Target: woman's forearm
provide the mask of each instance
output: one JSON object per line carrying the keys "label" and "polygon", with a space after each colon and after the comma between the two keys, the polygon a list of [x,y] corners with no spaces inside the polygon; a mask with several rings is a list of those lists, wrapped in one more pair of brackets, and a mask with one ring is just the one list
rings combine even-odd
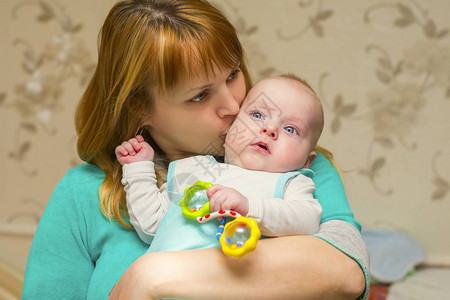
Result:
{"label": "woman's forearm", "polygon": [[140,258],[129,271],[141,274],[145,278],[140,278],[141,282],[140,286],[145,286],[148,292],[149,298],[172,297],[199,299],[315,299],[355,299],[363,293],[365,288],[365,280],[362,270],[355,261],[326,242],[318,238],[309,236],[292,236],[272,239],[266,239],[259,242],[256,250],[241,259],[225,256],[219,248],[183,251],[179,252],[163,252],[148,254]]}

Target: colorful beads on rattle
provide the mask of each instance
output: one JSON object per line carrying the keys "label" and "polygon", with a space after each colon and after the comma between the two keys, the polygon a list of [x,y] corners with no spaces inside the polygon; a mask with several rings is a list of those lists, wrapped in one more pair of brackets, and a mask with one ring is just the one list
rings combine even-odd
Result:
{"label": "colorful beads on rattle", "polygon": [[254,250],[259,239],[261,235],[261,233],[255,220],[251,218],[247,218],[241,216],[230,222],[225,225],[224,232],[220,238],[220,242],[223,251],[226,255],[233,256],[240,258],[246,254]]}
{"label": "colorful beads on rattle", "polygon": [[209,204],[209,200],[206,194],[207,189],[213,185],[207,182],[197,181],[194,185],[190,186],[185,189],[182,197],[180,200],[180,205],[184,216],[191,219],[195,219],[200,216],[210,213]]}
{"label": "colorful beads on rattle", "polygon": [[203,206],[197,206],[195,207],[190,207],[189,209],[190,213],[191,211],[192,213],[197,211],[201,209]]}
{"label": "colorful beads on rattle", "polygon": [[241,222],[236,224],[238,226],[228,227],[227,231],[224,231],[225,239],[226,243],[233,249],[242,247],[245,243],[250,238],[251,234],[251,228],[245,223]]}

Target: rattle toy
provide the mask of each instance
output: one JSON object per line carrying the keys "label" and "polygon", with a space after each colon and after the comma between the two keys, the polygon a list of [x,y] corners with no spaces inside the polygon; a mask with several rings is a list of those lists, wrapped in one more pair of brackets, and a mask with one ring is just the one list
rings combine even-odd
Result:
{"label": "rattle toy", "polygon": [[[222,250],[226,255],[241,258],[246,254],[254,250],[261,235],[258,225],[254,219],[245,217],[234,211],[230,210],[223,210],[215,212],[210,212],[209,200],[206,194],[207,189],[213,185],[212,183],[197,181],[195,184],[186,188],[180,201],[180,205],[182,210],[183,215],[187,218],[196,220],[200,223],[204,223],[210,220],[217,218],[222,217],[216,236],[222,246]],[[226,224],[226,217],[232,217],[236,219]]]}

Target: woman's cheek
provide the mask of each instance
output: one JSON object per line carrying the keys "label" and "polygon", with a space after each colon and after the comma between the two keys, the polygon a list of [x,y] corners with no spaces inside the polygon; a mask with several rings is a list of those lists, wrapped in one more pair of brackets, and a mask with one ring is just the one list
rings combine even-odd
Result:
{"label": "woman's cheek", "polygon": [[246,91],[245,80],[243,76],[240,76],[235,84],[235,86],[233,96],[235,100],[239,103],[239,106],[241,106],[244,100],[246,95]]}

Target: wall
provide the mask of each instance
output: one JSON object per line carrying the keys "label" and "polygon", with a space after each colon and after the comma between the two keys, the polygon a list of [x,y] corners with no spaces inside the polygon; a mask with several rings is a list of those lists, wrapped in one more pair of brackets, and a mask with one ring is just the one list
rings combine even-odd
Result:
{"label": "wall", "polygon": [[[273,1],[269,0],[214,0],[216,4],[227,14],[238,30],[246,50],[252,74],[256,80],[271,74],[292,72],[305,78],[319,94],[325,109],[326,126],[320,144],[332,150],[341,168],[349,200],[357,218],[366,228],[393,228],[407,231],[426,248],[429,263],[450,264],[450,239],[446,238],[450,223],[447,213],[450,209],[450,124],[447,120],[450,108],[450,3],[445,0],[360,1],[356,0],[334,1],[306,0]],[[96,62],[96,42],[98,30],[114,0],[80,1],[49,0],[35,1],[5,0],[0,3],[1,76],[0,85],[0,162],[3,167],[0,173],[0,261],[20,273],[24,272],[27,255],[35,228],[54,187],[67,169],[80,163],[75,150],[76,138],[73,122],[74,109],[84,89]]]}

